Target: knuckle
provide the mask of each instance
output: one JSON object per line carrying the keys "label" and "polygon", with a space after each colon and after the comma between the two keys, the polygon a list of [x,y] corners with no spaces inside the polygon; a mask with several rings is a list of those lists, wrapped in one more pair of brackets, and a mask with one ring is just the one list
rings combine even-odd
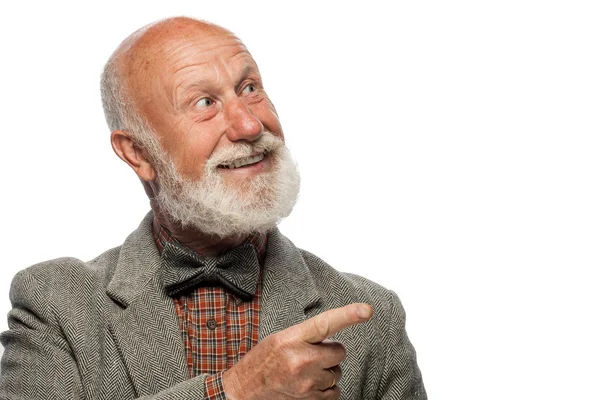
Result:
{"label": "knuckle", "polygon": [[331,356],[331,360],[335,362],[335,364],[339,364],[345,360],[347,356],[347,352],[346,348],[342,343],[336,342],[332,342],[327,344],[328,351]]}
{"label": "knuckle", "polygon": [[294,376],[300,375],[304,369],[307,363],[305,357],[296,353],[293,353],[288,356],[288,368],[290,373]]}
{"label": "knuckle", "polygon": [[345,360],[347,356],[347,351],[345,346],[341,343],[337,342],[336,345],[337,351],[341,360]]}
{"label": "knuckle", "polygon": [[319,336],[323,337],[327,337],[329,336],[330,324],[330,320],[327,314],[322,314],[322,315],[318,317],[313,319],[313,323],[315,331],[317,332]]}
{"label": "knuckle", "polygon": [[276,350],[280,350],[285,348],[287,345],[289,341],[287,335],[283,332],[281,332],[270,336],[269,338],[272,343],[269,343],[271,347],[272,348]]}
{"label": "knuckle", "polygon": [[315,384],[312,380],[308,379],[303,379],[299,384],[297,389],[299,394],[303,396],[307,395],[314,390],[315,386]]}

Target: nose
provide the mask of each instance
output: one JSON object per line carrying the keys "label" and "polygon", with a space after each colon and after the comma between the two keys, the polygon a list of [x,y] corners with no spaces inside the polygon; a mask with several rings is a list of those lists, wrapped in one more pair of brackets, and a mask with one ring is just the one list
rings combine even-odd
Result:
{"label": "nose", "polygon": [[252,113],[244,102],[239,99],[231,99],[225,107],[225,115],[228,121],[227,136],[230,141],[242,141],[240,140],[251,142],[259,138],[265,129],[261,121],[255,116]]}

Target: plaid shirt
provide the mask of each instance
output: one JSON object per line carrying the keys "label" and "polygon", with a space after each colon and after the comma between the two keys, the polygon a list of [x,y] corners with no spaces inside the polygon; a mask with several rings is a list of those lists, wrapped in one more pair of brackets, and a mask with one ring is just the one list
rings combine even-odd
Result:
{"label": "plaid shirt", "polygon": [[[261,283],[260,276],[257,291],[251,301],[245,302],[220,287],[199,287],[190,293],[173,298],[186,353],[188,369],[192,378],[200,374],[211,374],[205,381],[206,400],[226,400],[221,373],[230,368],[258,342]],[[155,218],[153,228],[154,238],[158,249],[161,253],[165,243],[176,241],[167,230],[158,223]],[[251,243],[257,251],[262,266],[266,247],[266,234],[254,234],[249,237],[245,243]]]}

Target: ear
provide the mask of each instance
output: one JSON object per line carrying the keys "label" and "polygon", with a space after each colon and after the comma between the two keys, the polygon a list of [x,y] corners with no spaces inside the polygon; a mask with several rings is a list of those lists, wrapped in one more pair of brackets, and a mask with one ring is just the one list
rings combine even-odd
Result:
{"label": "ear", "polygon": [[146,152],[137,146],[131,137],[129,133],[119,130],[111,132],[111,144],[114,151],[117,155],[120,158],[133,169],[140,179],[147,182],[153,181],[156,177],[156,172],[149,160]]}

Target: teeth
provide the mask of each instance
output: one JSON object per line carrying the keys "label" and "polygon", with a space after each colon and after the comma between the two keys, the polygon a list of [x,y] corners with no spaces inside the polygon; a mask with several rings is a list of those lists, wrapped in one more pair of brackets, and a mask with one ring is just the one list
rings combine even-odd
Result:
{"label": "teeth", "polygon": [[229,169],[239,168],[248,165],[256,163],[264,159],[265,155],[262,153],[255,156],[245,158],[236,160],[229,164],[223,164],[222,166]]}

